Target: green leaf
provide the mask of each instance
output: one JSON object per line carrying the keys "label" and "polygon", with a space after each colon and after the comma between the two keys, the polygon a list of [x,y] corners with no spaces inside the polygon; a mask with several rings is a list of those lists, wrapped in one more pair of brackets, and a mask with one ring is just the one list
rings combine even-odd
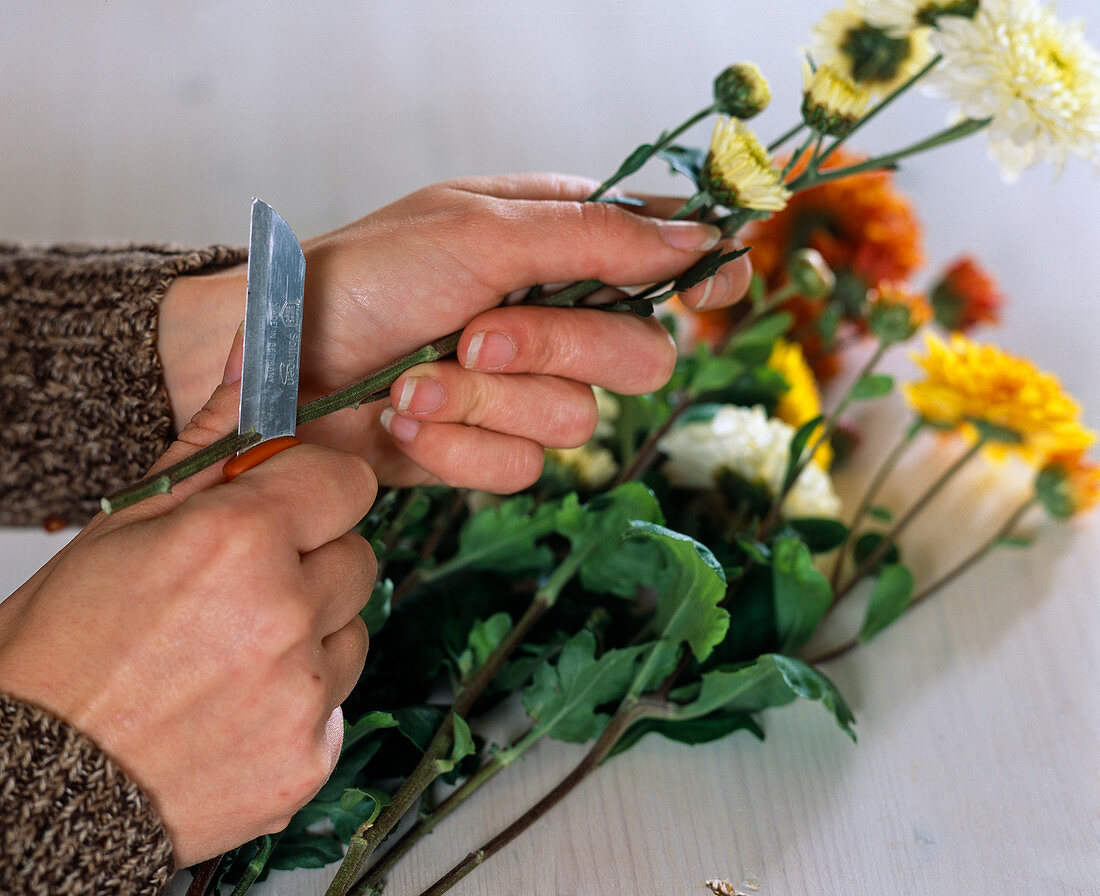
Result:
{"label": "green leaf", "polygon": [[476,620],[468,633],[466,648],[455,659],[459,683],[463,684],[481,667],[496,648],[508,634],[514,624],[511,616],[505,612],[499,612],[484,620]]}
{"label": "green leaf", "polygon": [[798,538],[781,536],[774,542],[772,564],[776,621],[782,651],[795,650],[808,641],[833,601],[833,592],[827,577],[814,566],[812,554],[807,546]]}
{"label": "green leaf", "polygon": [[787,332],[793,322],[793,317],[784,311],[763,316],[744,331],[735,335],[726,353],[748,365],[760,366],[765,364],[770,356],[777,339]]}
{"label": "green leaf", "polygon": [[707,716],[682,720],[646,718],[634,725],[617,741],[609,756],[615,756],[629,749],[649,733],[655,733],[675,742],[693,745],[711,742],[725,737],[738,730],[746,730],[763,741],[764,731],[749,713],[720,711]]}
{"label": "green leaf", "polygon": [[451,771],[462,759],[474,754],[476,748],[470,727],[466,721],[456,712],[452,710],[451,714],[453,721],[453,739],[451,749],[447,759],[441,761],[436,764],[442,772]]}
{"label": "green leaf", "polygon": [[301,830],[283,834],[269,863],[269,867],[276,870],[292,870],[298,868],[321,868],[343,858],[343,850],[339,841],[330,835]]}
{"label": "green leaf", "polygon": [[627,648],[609,650],[597,659],[595,655],[597,641],[593,634],[585,630],[574,635],[565,645],[555,664],[540,664],[522,697],[523,705],[534,721],[538,732],[562,741],[584,743],[600,735],[610,719],[608,715],[597,711],[598,706],[622,699],[635,676],[638,662],[650,645],[645,644]]}
{"label": "green leaf", "polygon": [[677,718],[693,718],[708,715],[719,710],[730,712],[757,712],[767,708],[785,705],[797,697],[822,703],[833,715],[839,726],[854,739],[852,728],[854,717],[836,687],[824,675],[802,661],[779,654],[764,654],[751,663],[738,666],[719,667],[704,674],[700,684],[673,693],[673,699],[679,700],[686,696],[693,697],[678,707]]}
{"label": "green leaf", "polygon": [[1063,467],[1057,464],[1050,464],[1039,471],[1034,480],[1035,496],[1046,511],[1056,520],[1063,520],[1071,518],[1077,509],[1070,480]]}
{"label": "green leaf", "polygon": [[869,508],[867,512],[870,517],[877,520],[889,523],[895,519],[895,514],[892,509],[881,505],[876,505]]}
{"label": "green leaf", "polygon": [[792,529],[813,553],[823,553],[834,549],[842,543],[847,536],[848,530],[846,526],[838,520],[827,518],[797,518],[788,520],[786,524],[788,528]]}
{"label": "green leaf", "polygon": [[655,303],[665,299],[675,293],[684,292],[709,279],[725,264],[740,257],[748,252],[749,248],[743,248],[725,253],[722,249],[716,249],[706,254],[680,275],[675,281],[671,289],[664,293],[651,297]]}
{"label": "green leaf", "polygon": [[859,635],[860,641],[866,641],[898,619],[905,611],[912,600],[914,588],[914,577],[909,568],[899,564],[891,564],[881,568],[870,599]]}
{"label": "green leaf", "polygon": [[685,642],[698,662],[702,662],[727,633],[730,615],[718,605],[725,596],[726,585],[723,568],[708,548],[688,536],[651,523],[635,522],[628,538],[648,545],[653,554],[662,558],[651,584],[658,594],[653,623],[661,638],[673,646]]}
{"label": "green leaf", "polygon": [[[853,550],[853,555],[856,562],[861,564],[865,560],[874,552],[885,537],[882,533],[868,532],[857,538]],[[896,544],[889,545],[875,567],[885,564],[892,564],[898,562],[900,555],[899,549]]]}
{"label": "green leaf", "polygon": [[997,540],[998,545],[1009,548],[1026,548],[1034,545],[1034,538],[1023,536],[1004,536]]}
{"label": "green leaf", "polygon": [[821,414],[802,424],[795,432],[791,440],[786,468],[783,483],[783,489],[787,490],[795,478],[795,474],[807,445],[811,437],[822,423],[824,418]]}
{"label": "green leaf", "polygon": [[746,364],[734,358],[712,355],[706,345],[701,344],[694,355],[688,386],[693,395],[701,395],[725,389],[744,373]]}
{"label": "green leaf", "polygon": [[851,396],[852,400],[870,400],[880,398],[890,393],[894,386],[894,379],[891,375],[883,373],[871,373],[860,378],[852,387]]}
{"label": "green leaf", "polygon": [[428,706],[409,706],[397,710],[392,714],[398,723],[398,730],[422,752],[426,750],[442,720],[444,714],[439,708]]}
{"label": "green leaf", "polygon": [[484,508],[469,518],[459,533],[458,550],[454,557],[431,574],[438,575],[459,568],[486,569],[506,575],[528,572],[547,568],[552,562],[552,555],[548,546],[536,544],[538,540],[552,531],[555,512],[554,505],[534,506],[534,500],[529,496],[519,496],[494,507]]}
{"label": "green leaf", "polygon": [[704,187],[702,172],[706,156],[706,150],[698,147],[688,147],[677,145],[673,145],[659,152],[658,157],[667,162],[673,172],[682,174],[690,179],[698,191]]}
{"label": "green leaf", "polygon": [[374,637],[384,626],[390,615],[392,607],[392,597],[394,590],[394,582],[390,579],[384,579],[376,580],[370,597],[366,605],[360,613],[369,634]]}
{"label": "green leaf", "polygon": [[609,593],[624,597],[633,597],[640,582],[645,583],[649,577],[648,564],[638,565],[636,552],[624,551],[622,539],[636,519],[655,523],[663,520],[660,505],[650,489],[639,481],[626,483],[596,497],[583,507],[573,495],[561,503],[555,522],[556,530],[569,540],[573,554],[581,558],[578,571],[581,583],[588,590],[599,593]]}
{"label": "green leaf", "polygon": [[654,155],[654,144],[645,143],[638,146],[629,154],[609,180],[615,182],[624,179],[642,168],[647,161]]}

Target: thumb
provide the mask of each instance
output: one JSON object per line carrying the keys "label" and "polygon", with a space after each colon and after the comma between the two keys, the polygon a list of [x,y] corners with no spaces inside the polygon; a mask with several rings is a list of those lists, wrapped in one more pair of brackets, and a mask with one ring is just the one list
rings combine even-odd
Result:
{"label": "thumb", "polygon": [[[222,384],[216,388],[207,402],[192,418],[165,452],[150,469],[148,475],[154,475],[190,456],[236,430],[239,417],[240,385],[243,350],[243,323],[235,335],[227,360]],[[143,508],[145,517],[162,515],[177,506],[189,496],[223,481],[220,464],[215,464],[174,485],[171,493],[150,497],[129,509]]]}

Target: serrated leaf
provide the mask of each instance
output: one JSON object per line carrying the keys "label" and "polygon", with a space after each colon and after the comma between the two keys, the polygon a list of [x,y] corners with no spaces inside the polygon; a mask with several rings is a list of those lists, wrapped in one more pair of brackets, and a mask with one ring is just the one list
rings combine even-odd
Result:
{"label": "serrated leaf", "polygon": [[465,683],[485,662],[493,651],[505,638],[513,626],[513,620],[509,614],[502,611],[482,620],[476,620],[468,633],[466,647],[455,659],[455,665],[457,669],[459,684]]}
{"label": "serrated leaf", "polygon": [[872,373],[863,376],[852,386],[851,395],[852,400],[871,400],[883,397],[891,392],[894,387],[894,379],[891,375],[883,373]]}
{"label": "serrated leaf", "polygon": [[624,597],[633,597],[638,583],[647,581],[649,574],[645,565],[640,566],[623,549],[623,537],[636,519],[651,522],[663,521],[660,505],[650,489],[639,481],[626,483],[596,497],[582,507],[574,495],[562,501],[555,519],[555,529],[569,540],[572,553],[581,558],[578,569],[580,581],[587,590],[599,593],[609,593]]}
{"label": "serrated leaf", "polygon": [[[684,292],[709,279],[724,265],[740,257],[748,252],[749,248],[742,248],[727,252],[720,249],[713,250],[705,255],[680,275],[674,282],[672,292]],[[662,297],[653,297],[654,301]]]}
{"label": "serrated leaf", "polygon": [[547,546],[536,543],[552,531],[556,508],[551,505],[534,506],[534,500],[529,496],[520,496],[503,502],[500,506],[484,508],[470,517],[459,532],[457,553],[444,566],[449,573],[457,568],[488,569],[504,574],[516,574],[547,568],[552,562],[552,554]]}
{"label": "serrated leaf", "polygon": [[629,539],[641,539],[663,561],[656,571],[653,584],[658,596],[654,617],[654,625],[660,637],[672,646],[685,642],[698,662],[703,661],[728,630],[729,614],[718,605],[725,596],[726,583],[723,568],[708,548],[686,535],[654,524],[637,522],[632,525]]}
{"label": "serrated leaf", "polygon": [[318,869],[343,858],[343,851],[340,842],[330,835],[301,830],[296,832],[284,833],[277,846],[269,863],[269,867],[276,870],[293,870],[299,868]]}
{"label": "serrated leaf", "polygon": [[812,553],[800,539],[792,537],[778,537],[773,546],[772,568],[776,621],[782,651],[795,650],[809,640],[833,601],[833,592],[827,577],[814,566]]}
{"label": "serrated leaf", "polygon": [[638,146],[629,154],[609,180],[618,181],[623,179],[641,169],[644,165],[654,154],[654,144],[645,143]]}
{"label": "serrated leaf", "polygon": [[829,679],[812,667],[799,660],[779,654],[765,654],[748,664],[732,667],[720,667],[703,674],[700,684],[672,694],[678,701],[694,690],[694,696],[678,707],[677,718],[693,718],[708,715],[717,711],[754,713],[767,708],[785,705],[797,697],[820,702],[832,713],[839,726],[854,739],[852,728],[854,717],[839,692]]}
{"label": "serrated leaf", "polygon": [[859,635],[860,640],[866,641],[898,619],[908,607],[913,597],[914,579],[912,572],[905,565],[893,564],[881,568],[865,613],[864,619]]}
{"label": "serrated leaf", "polygon": [[597,641],[593,634],[585,630],[574,635],[565,645],[555,663],[539,665],[530,684],[523,692],[523,705],[542,735],[569,742],[582,743],[599,736],[611,717],[595,710],[601,705],[621,699],[634,679],[638,662],[650,645],[644,644],[628,648],[608,650],[597,659],[595,655]]}

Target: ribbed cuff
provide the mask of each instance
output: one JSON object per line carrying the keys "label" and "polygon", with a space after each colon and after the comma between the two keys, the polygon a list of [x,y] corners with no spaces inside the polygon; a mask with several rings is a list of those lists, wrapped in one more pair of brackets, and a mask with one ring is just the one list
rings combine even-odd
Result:
{"label": "ribbed cuff", "polygon": [[172,869],[172,848],[166,833],[149,800],[93,742],[62,721],[35,706],[0,694],[0,843],[0,893],[15,896],[157,896],[165,891]]}
{"label": "ribbed cuff", "polygon": [[173,278],[211,270],[245,261],[246,251],[218,246],[195,251],[151,246],[128,246],[116,248],[62,247],[36,249],[0,244],[0,451],[0,525],[41,524],[52,516],[70,524],[82,524],[99,510],[99,498],[141,478],[173,438],[171,413],[156,347],[158,306]]}

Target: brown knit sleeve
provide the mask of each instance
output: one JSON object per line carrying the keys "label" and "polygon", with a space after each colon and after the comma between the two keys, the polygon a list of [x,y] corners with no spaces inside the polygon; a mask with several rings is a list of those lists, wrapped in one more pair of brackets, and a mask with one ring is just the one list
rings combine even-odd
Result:
{"label": "brown knit sleeve", "polygon": [[168,836],[148,799],[93,742],[58,719],[37,707],[0,694],[0,893],[10,896],[151,896],[165,891],[172,869],[172,849]]}
{"label": "brown knit sleeve", "polygon": [[97,512],[99,498],[141,477],[172,439],[171,415],[156,346],[158,305],[173,278],[239,263],[246,258],[245,250],[214,247],[195,251],[149,246],[130,246],[108,249],[69,246],[37,249],[0,244],[0,525],[40,524],[51,516],[79,525]]}

